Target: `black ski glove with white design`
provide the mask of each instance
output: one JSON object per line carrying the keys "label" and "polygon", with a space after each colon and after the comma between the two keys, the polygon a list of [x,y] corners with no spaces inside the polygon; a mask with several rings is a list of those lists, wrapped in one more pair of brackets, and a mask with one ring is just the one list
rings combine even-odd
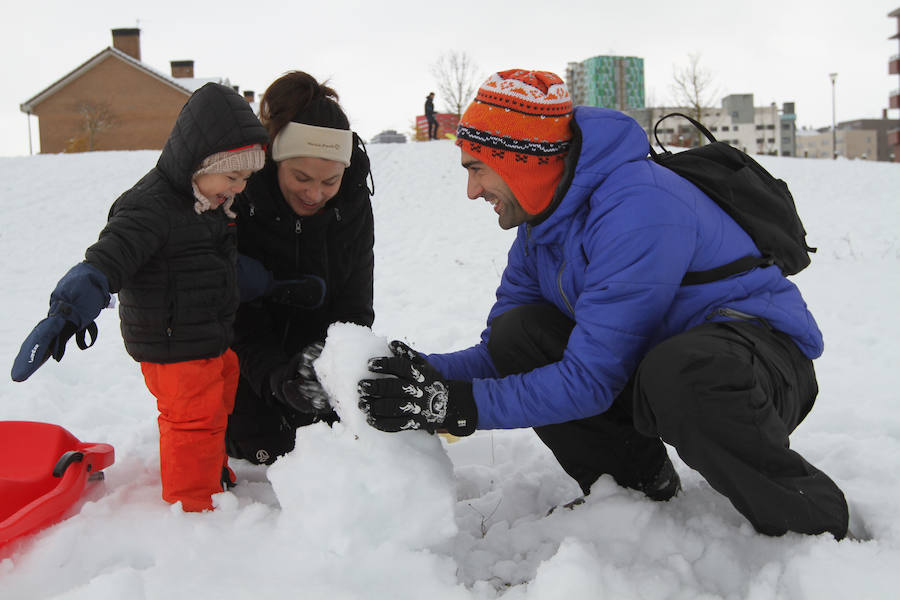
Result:
{"label": "black ski glove with white design", "polygon": [[470,381],[447,380],[418,353],[399,340],[389,343],[393,356],[373,358],[368,361],[368,369],[375,373],[394,375],[395,377],[363,380],[359,381],[360,407],[366,414],[368,423],[379,430],[393,432],[415,429],[424,429],[431,433],[443,430],[460,437],[473,434],[477,423],[477,410]]}
{"label": "black ski glove with white design", "polygon": [[301,413],[321,415],[333,412],[327,394],[318,380],[312,364],[321,354],[323,347],[323,341],[311,344],[295,355],[287,365],[275,370],[270,377],[270,387],[273,395],[280,402]]}

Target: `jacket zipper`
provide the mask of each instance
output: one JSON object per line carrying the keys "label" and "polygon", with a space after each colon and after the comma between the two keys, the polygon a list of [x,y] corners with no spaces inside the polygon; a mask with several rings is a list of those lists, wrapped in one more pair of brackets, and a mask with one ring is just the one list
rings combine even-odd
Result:
{"label": "jacket zipper", "polygon": [[300,236],[302,233],[302,223],[300,219],[295,220],[295,261],[294,268],[295,270],[299,269],[300,259]]}
{"label": "jacket zipper", "polygon": [[558,273],[557,279],[558,289],[563,300],[566,306],[572,315],[575,316],[574,310],[565,293],[563,288],[562,281],[562,276],[564,269],[566,265],[565,259],[562,264]]}
{"label": "jacket zipper", "polygon": [[745,321],[756,321],[771,331],[773,328],[769,322],[765,318],[750,314],[730,308],[724,307],[726,308],[720,308],[707,315],[705,318],[708,321],[718,315],[730,319]]}

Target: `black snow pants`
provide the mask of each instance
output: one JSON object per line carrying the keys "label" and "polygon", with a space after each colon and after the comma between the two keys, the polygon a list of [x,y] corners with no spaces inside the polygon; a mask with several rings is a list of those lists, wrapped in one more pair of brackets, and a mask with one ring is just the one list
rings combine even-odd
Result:
{"label": "black snow pants", "polygon": [[425,118],[427,118],[428,128],[428,136],[429,140],[437,139],[438,125],[437,118],[433,115],[429,115]]}
{"label": "black snow pants", "polygon": [[[567,472],[586,493],[601,475],[610,473],[621,486],[636,488],[656,474],[666,457],[664,442],[674,447],[684,462],[701,474],[714,489],[726,496],[759,533],[778,536],[790,531],[811,534],[829,532],[839,539],[847,533],[848,511],[844,495],[832,480],[789,447],[789,435],[812,408],[818,389],[812,362],[804,356],[788,336],[756,321],[706,323],[667,340],[647,352],[628,384],[606,412],[588,418],[533,428]],[[500,376],[525,372],[561,359],[574,323],[551,305],[525,305],[510,310],[493,319],[488,347]]]}

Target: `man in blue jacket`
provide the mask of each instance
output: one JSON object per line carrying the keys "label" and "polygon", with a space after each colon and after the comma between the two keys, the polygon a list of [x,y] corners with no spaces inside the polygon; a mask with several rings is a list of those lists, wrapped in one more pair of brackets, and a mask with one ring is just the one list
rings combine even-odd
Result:
{"label": "man in blue jacket", "polygon": [[848,509],[842,492],[831,479],[789,448],[789,435],[811,409],[818,390],[812,362],[823,350],[822,336],[797,287],[774,266],[756,268],[706,284],[681,285],[686,273],[708,270],[759,252],[750,238],[723,210],[688,181],[649,160],[647,135],[634,120],[615,110],[573,106],[563,81],[552,73],[514,69],[491,75],[461,118],[457,135],[471,199],[483,198],[494,206],[501,228],[519,227],[480,344],[455,353],[424,355],[396,341],[390,345],[395,356],[371,359],[369,370],[396,376],[360,381],[360,404],[374,427],[387,431],[422,428],[466,435],[477,429],[532,427],[586,494],[603,473],[655,500],[669,500],[681,486],[666,452],[666,441],[763,534],[831,532],[838,540],[847,534]]}

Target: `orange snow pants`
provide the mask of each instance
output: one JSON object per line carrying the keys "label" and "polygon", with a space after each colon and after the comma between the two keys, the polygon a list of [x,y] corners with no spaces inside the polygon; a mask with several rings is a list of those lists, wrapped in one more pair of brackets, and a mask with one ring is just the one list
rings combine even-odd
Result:
{"label": "orange snow pants", "polygon": [[211,495],[222,491],[223,468],[228,470],[224,439],[228,418],[233,409],[239,376],[238,357],[229,349],[220,357],[166,364],[142,362],[141,368],[148,389],[156,397],[159,412],[158,423],[160,435],[160,462],[162,489],[162,498],[169,503],[182,502],[183,511],[197,512],[212,508]]}

